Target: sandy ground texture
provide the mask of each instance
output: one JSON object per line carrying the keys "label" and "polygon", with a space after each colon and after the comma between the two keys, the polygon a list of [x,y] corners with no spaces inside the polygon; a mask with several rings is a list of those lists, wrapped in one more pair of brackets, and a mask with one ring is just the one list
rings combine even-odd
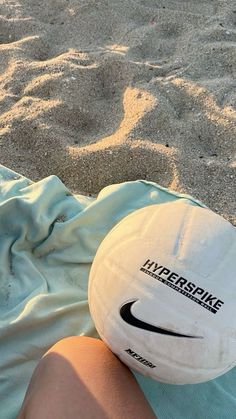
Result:
{"label": "sandy ground texture", "polygon": [[236,144],[236,0],[64,0],[0,0],[0,163],[34,180],[38,180],[55,173],[74,193],[94,194],[108,184],[137,179],[151,180],[177,191],[188,193],[201,200],[212,209],[236,224],[236,162],[235,158]]}

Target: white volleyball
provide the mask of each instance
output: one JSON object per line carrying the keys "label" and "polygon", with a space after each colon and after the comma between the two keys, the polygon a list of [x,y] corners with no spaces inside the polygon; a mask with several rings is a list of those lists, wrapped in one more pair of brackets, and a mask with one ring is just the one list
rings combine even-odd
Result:
{"label": "white volleyball", "polygon": [[100,245],[91,268],[89,280],[89,303],[91,314],[99,335],[116,355],[130,368],[162,382],[177,384],[197,383],[207,381],[225,373],[236,365],[236,229],[227,221],[208,209],[193,205],[188,201],[180,201],[148,206],[135,211],[120,221],[108,234]]}

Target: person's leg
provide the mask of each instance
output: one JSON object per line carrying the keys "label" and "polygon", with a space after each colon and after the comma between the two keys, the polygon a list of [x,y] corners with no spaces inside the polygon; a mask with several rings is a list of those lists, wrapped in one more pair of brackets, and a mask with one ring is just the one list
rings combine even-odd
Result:
{"label": "person's leg", "polygon": [[107,418],[116,419],[155,419],[155,416],[131,372],[107,347],[101,340],[85,337],[70,337],[60,341],[49,350],[40,361],[33,375],[22,406],[18,419],[103,419]]}

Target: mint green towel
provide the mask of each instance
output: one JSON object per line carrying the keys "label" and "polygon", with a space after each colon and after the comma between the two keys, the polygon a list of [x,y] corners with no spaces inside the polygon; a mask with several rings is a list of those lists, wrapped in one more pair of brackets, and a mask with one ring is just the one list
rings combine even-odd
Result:
{"label": "mint green towel", "polygon": [[[97,336],[89,312],[87,298],[87,290],[89,271],[96,251],[101,241],[113,226],[126,215],[137,209],[148,205],[182,199],[192,205],[204,205],[190,197],[171,192],[154,183],[143,181],[128,182],[110,186],[102,190],[96,199],[79,195],[72,195],[64,185],[55,175],[35,183],[0,165],[0,276],[1,280],[0,299],[0,419],[15,419],[20,407],[32,373],[41,356],[50,346],[63,337],[71,335],[82,335]],[[203,384],[180,386],[162,384],[136,374],[138,380],[159,419],[236,419],[236,368],[216,380]]]}

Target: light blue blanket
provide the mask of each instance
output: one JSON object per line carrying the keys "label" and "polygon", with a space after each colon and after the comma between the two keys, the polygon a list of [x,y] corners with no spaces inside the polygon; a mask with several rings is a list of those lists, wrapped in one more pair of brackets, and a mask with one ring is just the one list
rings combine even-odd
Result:
{"label": "light blue blanket", "polygon": [[[56,176],[51,176],[39,182],[34,183],[10,170],[0,166],[0,276],[1,280],[0,297],[0,419],[15,419],[21,404],[33,370],[43,353],[60,338],[70,335],[82,335],[97,336],[89,313],[87,299],[87,288],[89,271],[96,251],[101,241],[113,226],[126,215],[137,209],[148,205],[181,199],[187,200],[196,205],[204,205],[188,196],[173,193],[151,182],[138,181],[109,186],[101,191],[96,199],[79,195],[72,195]],[[221,377],[208,383],[182,386],[162,384],[136,374],[138,380],[159,419],[236,419],[236,368]]]}

